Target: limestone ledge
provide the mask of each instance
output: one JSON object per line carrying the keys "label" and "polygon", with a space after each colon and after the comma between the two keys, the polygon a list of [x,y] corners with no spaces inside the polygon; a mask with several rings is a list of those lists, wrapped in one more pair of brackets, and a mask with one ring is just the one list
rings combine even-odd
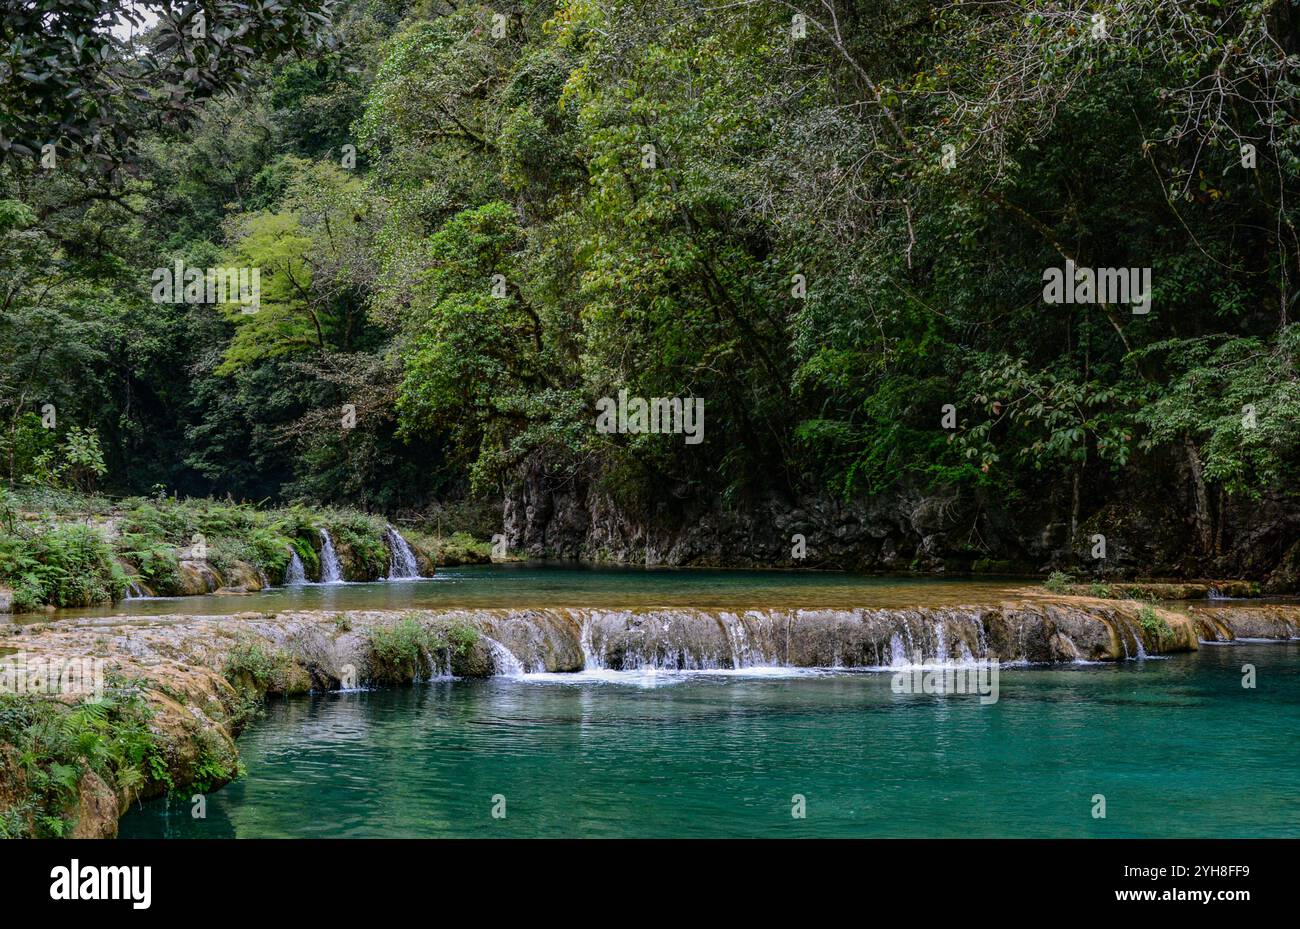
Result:
{"label": "limestone ledge", "polygon": [[[172,788],[182,791],[195,781],[198,761],[215,744],[237,759],[235,739],[248,716],[248,702],[272,695],[334,690],[346,685],[411,682],[441,675],[484,677],[508,671],[574,672],[593,664],[613,669],[729,668],[756,664],[885,669],[902,661],[927,663],[986,659],[1031,663],[1122,660],[1136,656],[1197,650],[1200,641],[1300,638],[1300,604],[1228,603],[1160,609],[1139,602],[1050,594],[1027,588],[997,602],[951,607],[777,610],[747,609],[483,609],[479,610],[250,612],[219,616],[102,617],[0,627],[0,663],[33,656],[56,662],[84,658],[102,659],[106,670],[122,679],[141,681],[153,713],[151,726],[163,747]],[[421,652],[403,664],[376,652],[376,637],[403,624],[406,629],[474,629],[476,641],[462,651]],[[81,782],[79,814],[74,836],[115,836],[117,815],[150,792],[117,797],[91,774]],[[0,799],[15,791],[16,766],[6,764],[0,747]],[[263,671],[243,666],[251,651],[261,657]],[[71,703],[80,695],[64,694],[56,698]]]}

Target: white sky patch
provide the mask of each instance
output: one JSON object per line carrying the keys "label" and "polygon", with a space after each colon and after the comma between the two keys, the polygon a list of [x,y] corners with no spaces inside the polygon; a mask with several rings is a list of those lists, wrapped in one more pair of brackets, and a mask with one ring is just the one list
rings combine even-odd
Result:
{"label": "white sky patch", "polygon": [[113,35],[120,39],[125,40],[130,38],[134,35],[141,35],[153,27],[158,22],[158,15],[152,10],[135,3],[129,3],[128,6],[142,14],[143,20],[138,26],[123,20],[112,28]]}

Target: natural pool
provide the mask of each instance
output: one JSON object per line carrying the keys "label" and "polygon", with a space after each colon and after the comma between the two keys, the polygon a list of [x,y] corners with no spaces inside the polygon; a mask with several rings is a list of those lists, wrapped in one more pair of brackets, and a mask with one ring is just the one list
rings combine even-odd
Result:
{"label": "natural pool", "polygon": [[607,608],[654,607],[875,608],[950,605],[982,599],[1010,590],[1039,584],[1036,580],[972,580],[925,577],[870,577],[837,572],[671,569],[585,568],[545,565],[499,564],[445,569],[428,579],[359,583],[321,584],[269,588],[252,594],[128,599],[111,607],[59,610],[49,614],[32,614],[16,617],[18,622],[64,618],[121,615],[219,615],[245,611],[583,607]]}
{"label": "natural pool", "polygon": [[[192,819],[189,799],[149,802],[122,819],[123,837],[1068,836],[1300,836],[1300,673],[1300,643],[1205,645],[1197,653],[1115,664],[1003,669],[998,703],[983,705],[975,697],[894,694],[890,674],[754,669],[730,673],[600,672],[457,681],[275,701],[239,741],[248,776],[207,797],[207,819]],[[1244,664],[1255,665],[1257,687],[1242,688]],[[806,798],[806,819],[790,816],[796,793]],[[1105,795],[1106,818],[1093,818],[1097,794]]]}

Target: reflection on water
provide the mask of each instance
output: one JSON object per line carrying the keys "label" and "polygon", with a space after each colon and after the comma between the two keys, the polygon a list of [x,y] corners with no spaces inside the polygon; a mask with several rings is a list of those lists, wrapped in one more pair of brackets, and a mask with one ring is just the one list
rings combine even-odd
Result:
{"label": "reflection on water", "polygon": [[[515,836],[1300,836],[1300,756],[1294,745],[1300,714],[1300,644],[1223,646],[1162,661],[1003,671],[999,702],[983,706],[976,697],[893,694],[890,674],[750,670],[745,674],[599,672],[438,684],[279,701],[240,741],[248,777],[208,797],[206,820],[192,819],[189,798],[149,803],[123,819],[126,837]],[[1242,663],[1256,665],[1258,687],[1242,688]],[[1092,818],[1092,796],[1106,795],[1107,818]],[[806,798],[807,819],[791,818],[792,797]],[[491,817],[496,795],[505,798],[505,819]]]}
{"label": "reflection on water", "polygon": [[647,607],[873,608],[953,605],[983,600],[1035,582],[954,580],[930,578],[868,577],[834,572],[677,569],[583,568],[518,565],[486,565],[441,570],[434,578],[383,582],[280,587],[244,595],[125,600],[110,608],[69,610],[15,617],[20,622],[79,616],[188,614],[194,615],[310,609],[329,609]]}

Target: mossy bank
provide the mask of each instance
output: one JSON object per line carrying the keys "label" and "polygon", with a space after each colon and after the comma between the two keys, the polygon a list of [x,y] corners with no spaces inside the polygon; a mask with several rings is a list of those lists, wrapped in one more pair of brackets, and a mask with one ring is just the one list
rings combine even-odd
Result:
{"label": "mossy bank", "polygon": [[[369,581],[388,576],[392,568],[395,527],[384,517],[355,511],[295,506],[273,509],[208,499],[134,498],[113,502],[94,497],[51,493],[19,495],[0,490],[0,612],[30,612],[55,607],[84,607],[114,603],[132,595],[174,596],[252,592],[284,581],[295,559],[306,581],[322,578],[322,554],[327,538],[337,559],[342,581]],[[421,575],[433,575],[438,566],[489,562],[489,544],[464,532],[443,533],[418,522],[399,531],[414,556]]]}

